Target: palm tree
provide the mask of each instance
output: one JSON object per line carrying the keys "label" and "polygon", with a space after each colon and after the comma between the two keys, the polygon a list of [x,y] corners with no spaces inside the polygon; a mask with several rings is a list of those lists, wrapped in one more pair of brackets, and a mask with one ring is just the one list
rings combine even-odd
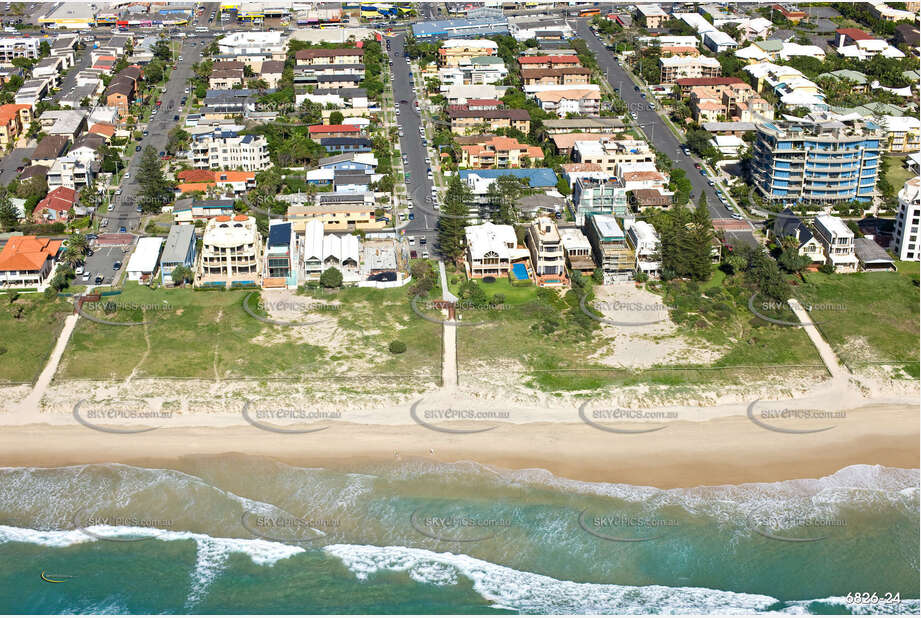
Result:
{"label": "palm tree", "polygon": [[69,238],[67,244],[69,249],[73,249],[79,252],[81,258],[87,251],[89,243],[85,235],[81,233],[74,233]]}
{"label": "palm tree", "polygon": [[82,252],[72,246],[68,246],[63,253],[62,258],[63,262],[70,266],[72,269],[83,262],[84,256]]}

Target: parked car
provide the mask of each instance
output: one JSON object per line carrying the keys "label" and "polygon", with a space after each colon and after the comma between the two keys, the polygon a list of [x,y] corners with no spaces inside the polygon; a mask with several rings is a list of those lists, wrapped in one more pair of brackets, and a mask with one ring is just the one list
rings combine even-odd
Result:
{"label": "parked car", "polygon": [[75,275],[83,275],[85,270],[83,265],[78,265],[75,269],[74,271]]}
{"label": "parked car", "polygon": [[89,281],[91,277],[91,273],[87,272],[85,272],[82,276],[81,281],[86,282],[88,282]]}
{"label": "parked car", "polygon": [[95,278],[94,283],[97,285],[101,285],[103,282],[103,278],[101,275],[97,275]]}
{"label": "parked car", "polygon": [[142,149],[140,145],[137,145],[135,149],[136,152],[140,152]]}
{"label": "parked car", "polygon": [[121,268],[122,264],[120,261],[115,261],[117,262],[114,262],[112,267],[113,269],[113,271],[117,271]]}
{"label": "parked car", "polygon": [[125,226],[121,226],[119,229],[119,233],[126,233],[127,231]]}

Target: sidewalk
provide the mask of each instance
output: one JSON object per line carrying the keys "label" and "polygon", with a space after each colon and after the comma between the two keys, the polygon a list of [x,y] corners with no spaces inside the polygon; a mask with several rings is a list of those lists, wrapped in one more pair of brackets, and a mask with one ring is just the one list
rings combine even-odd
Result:
{"label": "sidewalk", "polygon": [[796,299],[792,298],[787,301],[799,320],[803,325],[805,331],[816,348],[823,362],[831,375],[833,380],[842,380],[846,382],[849,378],[850,374],[848,370],[840,364],[834,351],[831,347],[824,339],[812,320],[809,314]]}

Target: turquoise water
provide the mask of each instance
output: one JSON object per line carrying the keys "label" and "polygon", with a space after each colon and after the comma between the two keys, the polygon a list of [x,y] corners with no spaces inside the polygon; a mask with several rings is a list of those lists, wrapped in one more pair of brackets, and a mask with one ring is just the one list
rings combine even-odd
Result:
{"label": "turquoise water", "polygon": [[[186,458],[169,470],[105,464],[54,469],[0,468],[0,613],[654,613],[659,612],[918,613],[919,471],[854,465],[824,479],[676,490],[569,481],[539,470],[499,472],[474,464],[438,464],[416,461],[344,470],[295,468],[272,460],[241,457]],[[899,593],[902,604],[847,604],[844,596],[856,592]],[[63,583],[42,582],[43,573]]]}

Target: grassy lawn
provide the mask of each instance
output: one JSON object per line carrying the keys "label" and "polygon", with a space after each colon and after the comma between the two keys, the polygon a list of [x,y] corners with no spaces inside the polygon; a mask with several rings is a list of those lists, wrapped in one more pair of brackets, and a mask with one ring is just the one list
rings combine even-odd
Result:
{"label": "grassy lawn", "polygon": [[885,156],[883,159],[884,167],[883,174],[893,188],[897,191],[901,190],[905,182],[917,175],[904,167],[906,157],[902,156]]}
{"label": "grassy lawn", "polygon": [[72,311],[72,307],[66,300],[58,298],[46,299],[43,294],[31,293],[22,293],[17,296],[3,292],[0,296],[0,376],[0,382],[31,382],[35,380],[49,357],[62,327],[64,318]]}
{"label": "grassy lawn", "polygon": [[[522,362],[526,369],[522,382],[545,391],[577,391],[638,384],[676,386],[706,383],[745,384],[789,371],[814,373],[819,378],[826,374],[817,352],[802,329],[773,325],[754,316],[748,309],[749,290],[716,269],[710,280],[700,284],[680,282],[650,285],[650,289],[663,296],[664,304],[670,307],[670,317],[679,327],[675,334],[693,343],[724,349],[723,355],[711,366],[688,364],[654,367],[647,369],[614,368],[587,359],[611,341],[590,318],[585,318],[578,307],[561,302],[556,314],[548,315],[548,307],[538,300],[536,287],[518,288],[501,279],[493,284],[481,284],[487,295],[504,294],[507,310],[489,312],[487,324],[458,329],[458,359],[461,372],[494,359]],[[579,319],[588,319],[595,328],[584,329],[577,326]]]}
{"label": "grassy lawn", "polygon": [[[258,313],[266,314],[259,310],[258,290],[198,291],[191,289],[151,289],[128,283],[123,294],[112,299],[127,307],[106,315],[100,310],[90,312],[111,321],[148,321],[146,325],[122,327],[96,323],[81,319],[63,359],[60,374],[63,378],[122,379],[134,372],[137,377],[176,377],[206,378],[243,376],[265,378],[336,377],[361,374],[440,375],[441,353],[441,328],[413,315],[409,306],[406,290],[347,289],[333,295],[322,295],[323,304],[337,305],[338,309],[316,311],[306,316],[287,319],[323,322],[317,325],[288,327],[263,323],[248,315],[242,307],[243,298],[255,291],[248,304]],[[397,337],[407,345],[407,352],[392,356],[386,346]]]}
{"label": "grassy lawn", "polygon": [[852,368],[862,364],[886,361],[906,361],[905,370],[911,376],[918,377],[919,346],[919,290],[918,286],[919,266],[917,262],[898,262],[898,273],[886,272],[826,275],[819,273],[807,273],[806,282],[799,296],[815,305],[813,315],[823,336],[834,348],[842,361]]}

